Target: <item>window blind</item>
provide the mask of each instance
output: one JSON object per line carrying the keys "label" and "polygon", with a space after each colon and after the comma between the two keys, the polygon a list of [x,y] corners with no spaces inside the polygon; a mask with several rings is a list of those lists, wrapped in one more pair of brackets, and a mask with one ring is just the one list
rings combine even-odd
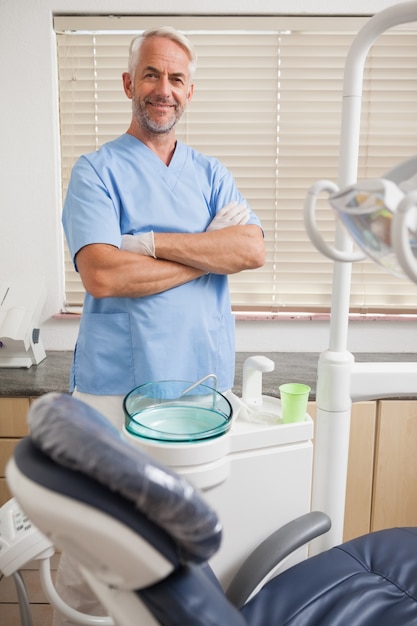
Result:
{"label": "window blind", "polygon": [[[363,20],[346,18],[166,18],[137,17],[95,18],[57,17],[54,24],[57,32],[62,162],[62,189],[65,194],[72,166],[79,155],[96,149],[103,143],[125,132],[130,122],[131,103],[124,95],[120,74],[126,69],[128,46],[134,34],[150,26],[171,24],[186,33],[196,46],[198,58],[194,97],[177,128],[177,137],[201,151],[218,157],[233,173],[240,189],[262,221],[265,234],[266,262],[263,268],[229,276],[234,310],[285,311],[325,311],[330,309],[333,264],[313,247],[306,234],[303,221],[303,205],[306,192],[312,183],[321,178],[337,181],[343,74],[347,51]],[[368,56],[365,70],[358,179],[377,177],[415,153],[417,142],[417,30],[409,25],[407,29],[394,29],[379,38]],[[416,285],[386,273],[368,260],[352,265],[351,311],[411,312],[415,310],[417,299]],[[66,306],[82,306],[84,290],[67,251],[65,262]],[[318,205],[318,221],[326,239],[333,242],[334,218],[324,198]]]}

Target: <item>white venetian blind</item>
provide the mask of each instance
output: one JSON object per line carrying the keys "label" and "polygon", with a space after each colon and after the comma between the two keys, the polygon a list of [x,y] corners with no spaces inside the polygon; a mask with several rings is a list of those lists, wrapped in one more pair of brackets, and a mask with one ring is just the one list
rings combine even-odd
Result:
{"label": "white venetian blind", "polygon": [[[229,277],[234,309],[273,311],[321,311],[330,309],[333,263],[320,255],[308,240],[303,223],[303,205],[306,192],[311,184],[322,177],[337,182],[343,73],[347,51],[363,20],[340,18],[138,18],[60,18],[54,19],[57,33],[60,98],[63,190],[64,195],[73,163],[80,154],[91,151],[125,131],[130,121],[130,103],[122,92],[121,73],[126,69],[128,45],[134,34],[150,26],[171,24],[184,31],[195,44],[199,58],[194,98],[178,127],[178,138],[207,154],[215,155],[232,171],[242,192],[261,219],[265,233],[267,259],[264,268]],[[410,26],[405,30],[395,30],[380,37],[368,57],[364,83],[359,178],[377,177],[417,151],[417,31]],[[417,303],[416,286],[386,273],[369,261],[354,264],[351,295],[352,311],[414,311]],[[83,289],[67,255],[66,264],[66,305],[82,305]],[[327,238],[332,239],[334,226],[332,213],[323,200],[319,212],[319,222]]]}

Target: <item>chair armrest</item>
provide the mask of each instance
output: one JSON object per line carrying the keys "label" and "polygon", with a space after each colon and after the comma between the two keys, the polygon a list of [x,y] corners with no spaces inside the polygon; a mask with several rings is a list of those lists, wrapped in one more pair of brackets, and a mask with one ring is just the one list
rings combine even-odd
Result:
{"label": "chair armrest", "polygon": [[226,596],[237,608],[241,608],[255,590],[287,556],[313,539],[327,532],[331,526],[330,518],[322,512],[310,512],[291,521],[277,530],[265,540],[252,552],[239,569],[226,591]]}

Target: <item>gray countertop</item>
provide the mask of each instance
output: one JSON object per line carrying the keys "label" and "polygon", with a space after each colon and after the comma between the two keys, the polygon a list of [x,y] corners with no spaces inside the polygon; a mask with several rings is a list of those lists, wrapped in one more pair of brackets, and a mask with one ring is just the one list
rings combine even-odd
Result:
{"label": "gray countertop", "polygon": [[73,355],[73,351],[49,351],[46,358],[40,363],[29,368],[0,368],[0,397],[30,397],[39,396],[52,391],[61,392],[68,392],[69,388],[69,376]]}
{"label": "gray countertop", "polygon": [[[69,351],[49,351],[45,360],[39,364],[28,369],[22,368],[0,368],[0,397],[36,397],[52,391],[61,392],[69,392],[69,375],[73,353]],[[275,397],[279,397],[278,386],[285,382],[299,382],[307,384],[311,387],[310,399],[314,401],[316,392],[316,375],[319,353],[284,353],[272,352],[263,354],[276,363],[274,371],[262,374],[263,394]],[[380,362],[399,361],[412,362],[417,361],[417,355],[409,353],[381,353],[375,354],[359,353],[354,355],[357,362]],[[237,395],[241,395],[243,365],[246,358],[257,353],[237,352],[236,357],[236,371],[234,391]]]}

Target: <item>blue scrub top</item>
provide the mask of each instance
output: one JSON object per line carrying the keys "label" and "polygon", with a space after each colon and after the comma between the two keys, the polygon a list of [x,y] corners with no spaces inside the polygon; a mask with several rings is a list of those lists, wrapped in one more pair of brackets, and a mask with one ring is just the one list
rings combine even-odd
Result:
{"label": "blue scrub top", "polygon": [[[219,391],[233,387],[235,357],[234,334],[234,319],[231,310],[227,275],[208,274],[183,285],[152,296],[137,298],[107,298],[97,299],[86,293],[71,373],[71,391],[76,387],[81,392],[98,395],[124,395],[136,386],[149,382],[169,379],[195,381],[209,374],[217,374]],[[217,159],[205,156],[178,141],[172,161],[167,167],[149,148],[133,136],[126,134],[104,145],[96,152],[80,157],[73,169],[63,212],[63,224],[69,248],[75,263],[75,255],[83,246],[94,243],[103,243],[121,247],[121,234],[136,234],[144,232],[204,232],[218,210],[232,201],[247,204],[239,192],[231,174]],[[255,214],[251,213],[250,223],[261,225]]]}

